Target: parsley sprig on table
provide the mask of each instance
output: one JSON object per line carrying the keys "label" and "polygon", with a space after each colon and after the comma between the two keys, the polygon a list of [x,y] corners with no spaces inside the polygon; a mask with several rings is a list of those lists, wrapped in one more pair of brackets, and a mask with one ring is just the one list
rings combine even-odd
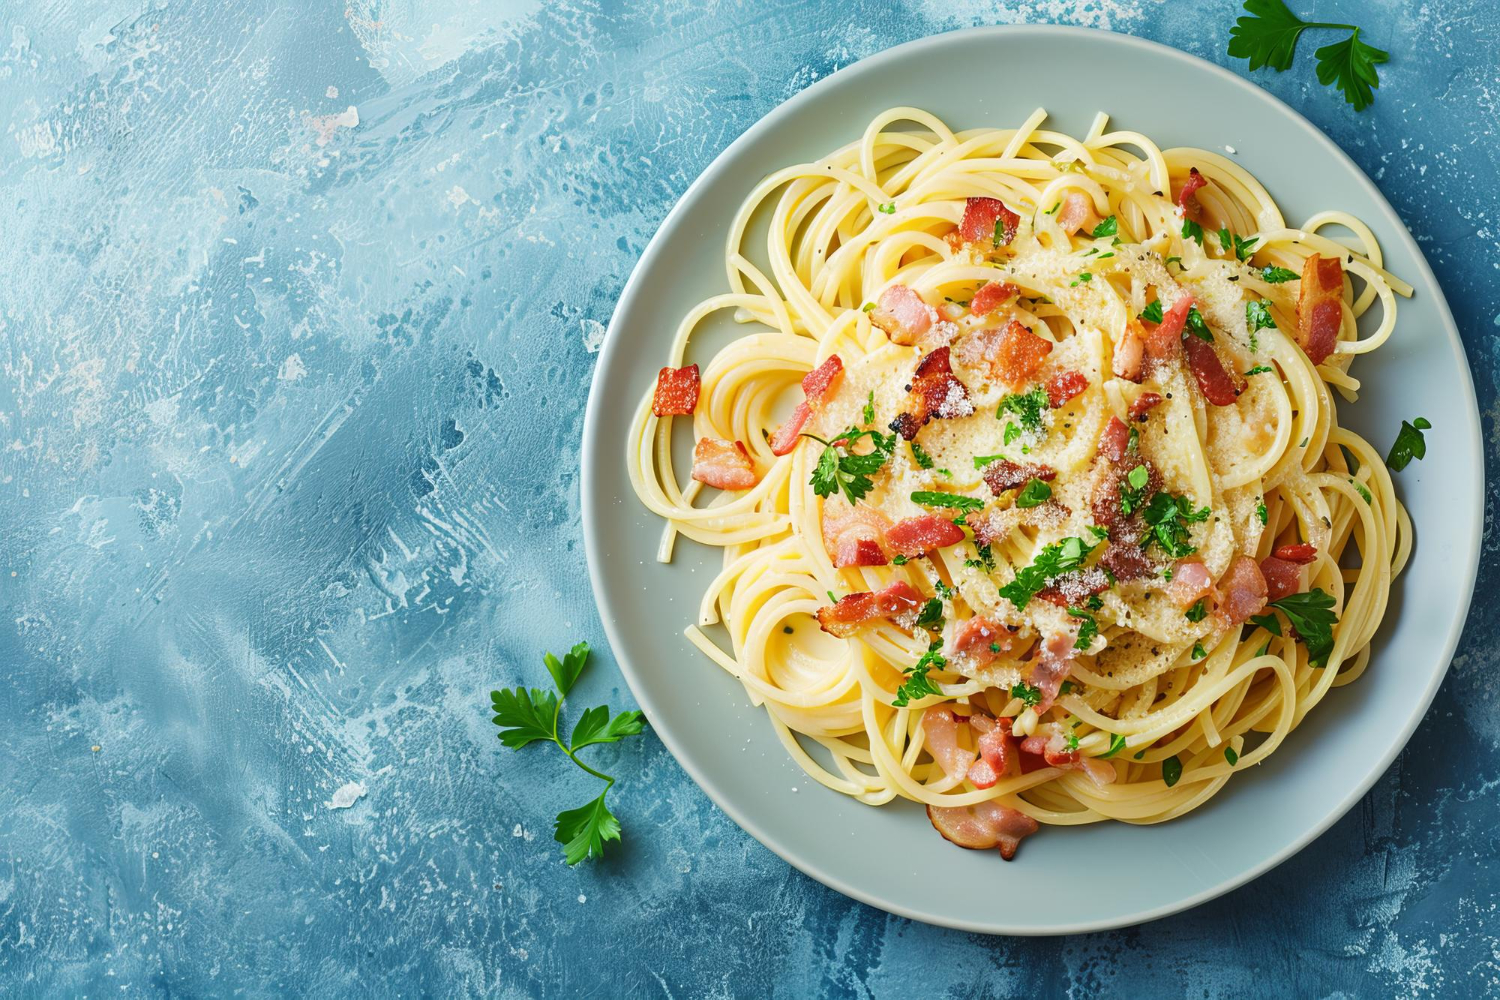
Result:
{"label": "parsley sprig on table", "polygon": [[1316,49],[1318,81],[1325,85],[1336,85],[1356,111],[1362,111],[1373,102],[1373,91],[1380,86],[1376,66],[1389,61],[1388,53],[1360,40],[1360,27],[1349,24],[1303,21],[1290,11],[1282,0],[1246,0],[1243,6],[1247,14],[1240,16],[1231,30],[1228,54],[1232,57],[1248,59],[1251,71],[1267,66],[1282,72],[1291,67],[1300,35],[1308,29],[1345,30],[1351,32],[1346,39]]}
{"label": "parsley sprig on table", "polygon": [[626,711],[612,717],[607,706],[599,706],[583,711],[566,742],[559,730],[561,705],[581,674],[589,656],[589,644],[580,641],[560,660],[549,652],[543,658],[556,690],[516,688],[491,692],[494,724],[501,728],[497,736],[506,747],[516,750],[538,741],[554,743],[576,766],[606,783],[603,791],[586,805],[557,814],[554,839],[562,844],[567,865],[603,855],[604,841],[620,839],[621,827],[604,800],[616,779],[593,768],[579,759],[578,752],[592,745],[615,742],[640,733],[646,723],[640,711]]}

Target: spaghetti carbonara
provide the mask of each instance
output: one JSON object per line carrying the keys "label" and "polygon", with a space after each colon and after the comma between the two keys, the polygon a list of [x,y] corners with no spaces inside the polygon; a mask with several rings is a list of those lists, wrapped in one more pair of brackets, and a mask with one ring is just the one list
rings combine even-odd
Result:
{"label": "spaghetti carbonara", "polygon": [[[1266,759],[1330,689],[1358,678],[1410,543],[1410,524],[1377,452],[1336,420],[1335,397],[1356,398],[1350,363],[1389,338],[1406,284],[1385,271],[1373,234],[1351,215],[1325,211],[1292,228],[1259,182],[1227,157],[1191,148],[1161,150],[1142,134],[1110,130],[1102,113],[1082,140],[1044,128],[1040,109],[1017,128],[956,131],[920,109],[896,108],[876,117],[856,143],[765,178],[737,213],[726,247],[728,291],[702,302],[682,320],[666,364],[629,428],[629,468],[638,497],[667,522],[659,556],[669,561],[678,535],[724,549],[723,568],[706,590],[689,638],[763,706],[786,749],[814,780],[872,805],[914,799],[948,841],[1011,856],[1038,824],[1164,821],[1196,808],[1244,768]],[[694,329],[723,309],[749,329],[700,367],[684,364]],[[682,482],[672,454],[673,416],[691,417],[694,446],[691,477]],[[769,221],[762,268],[751,261],[751,231]],[[1355,324],[1378,301],[1379,323]]]}

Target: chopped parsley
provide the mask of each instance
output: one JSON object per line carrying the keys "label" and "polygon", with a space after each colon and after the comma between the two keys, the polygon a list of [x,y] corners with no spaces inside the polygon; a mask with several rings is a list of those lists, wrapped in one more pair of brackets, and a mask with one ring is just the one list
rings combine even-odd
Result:
{"label": "chopped parsley", "polygon": [[1050,499],[1052,495],[1051,487],[1044,481],[1033,477],[1017,494],[1015,500],[1015,506],[1019,508],[1033,508]]}
{"label": "chopped parsley", "polygon": [[1070,283],[1070,287],[1075,287],[1082,283],[1087,283],[1091,281],[1093,276],[1090,272],[1082,272],[1075,280]]}
{"label": "chopped parsley", "polygon": [[1231,766],[1235,766],[1238,762],[1239,756],[1232,746],[1226,744],[1224,748],[1224,755],[1226,760]]}
{"label": "chopped parsley", "polygon": [[1257,505],[1255,512],[1257,517],[1263,525],[1268,524],[1268,508],[1262,499]]}
{"label": "chopped parsley", "polygon": [[1144,491],[1149,478],[1149,471],[1145,465],[1138,465],[1128,473],[1120,487],[1120,500],[1121,512],[1128,516],[1141,506],[1144,496]]}
{"label": "chopped parsley", "polygon": [[1180,256],[1172,255],[1165,258],[1165,264],[1170,264],[1175,262],[1181,265],[1182,258]]}
{"label": "chopped parsley", "polygon": [[1211,512],[1210,507],[1203,507],[1195,512],[1188,497],[1177,496],[1161,491],[1152,496],[1142,511],[1143,518],[1152,529],[1143,543],[1143,548],[1148,548],[1154,541],[1168,557],[1181,558],[1195,551],[1187,525],[1205,521]]}
{"label": "chopped parsley", "polygon": [[899,554],[894,556],[891,561],[893,565],[901,566],[906,565],[908,561],[908,557]]}
{"label": "chopped parsley", "polygon": [[1351,478],[1348,480],[1362,498],[1368,504],[1372,504],[1372,495],[1368,488],[1363,484]]}
{"label": "chopped parsley", "polygon": [[1056,203],[1049,209],[1044,211],[1043,214],[1046,215],[1052,215],[1056,213],[1060,207],[1061,202]]}
{"label": "chopped parsley", "polygon": [[892,704],[896,707],[906,707],[913,700],[918,700],[924,697],[941,693],[928,677],[929,669],[943,669],[947,664],[947,660],[938,651],[941,647],[941,639],[932,643],[928,649],[906,675],[905,681],[898,689],[895,699]]}
{"label": "chopped parsley", "polygon": [[1167,788],[1175,785],[1181,777],[1182,769],[1182,764],[1178,756],[1174,754],[1162,761],[1162,777]]}
{"label": "chopped parsley", "polygon": [[1257,299],[1246,303],[1245,312],[1247,325],[1252,338],[1260,329],[1276,328],[1276,324],[1270,312],[1268,301],[1261,299]]}
{"label": "chopped parsley", "polygon": [[1074,644],[1074,649],[1087,650],[1091,645],[1093,640],[1099,633],[1097,621],[1086,609],[1074,607],[1068,607],[1068,612],[1070,616],[1080,619],[1079,631]]}
{"label": "chopped parsley", "polygon": [[1188,218],[1184,218],[1181,230],[1181,236],[1184,240],[1191,239],[1195,241],[1201,246],[1203,245],[1204,237],[1203,229],[1200,224]]}
{"label": "chopped parsley", "polygon": [[995,568],[994,558],[990,544],[976,546],[976,558],[966,559],[965,565],[976,569],[980,569],[986,572],[993,572]]}
{"label": "chopped parsley", "polygon": [[1206,657],[1207,653],[1200,641],[1196,642],[1191,652],[1191,659],[1196,662]]}
{"label": "chopped parsley", "polygon": [[[996,413],[997,419],[1001,419],[1005,413],[1012,413],[1019,419],[1022,429],[1039,433],[1045,429],[1043,415],[1050,407],[1050,399],[1044,386],[1038,386],[1025,394],[1009,394],[1001,400]],[[1007,437],[1006,444],[1011,443],[1011,438]]]}
{"label": "chopped parsley", "polygon": [[1298,273],[1279,266],[1267,266],[1261,270],[1261,276],[1264,281],[1271,284],[1277,284],[1300,278]]}
{"label": "chopped parsley", "polygon": [[984,507],[985,501],[978,498],[963,495],[932,491],[915,491],[909,496],[912,502],[921,506],[954,508],[966,512],[979,510]]}
{"label": "chopped parsley", "polygon": [[936,596],[927,600],[919,612],[915,625],[920,628],[938,630],[942,628],[944,620],[942,600]]}
{"label": "chopped parsley", "polygon": [[[818,441],[826,446],[809,480],[817,496],[826,497],[841,491],[851,504],[855,504],[867,494],[873,486],[872,477],[888,460],[894,448],[896,438],[895,434],[883,435],[876,430],[850,428],[836,439],[836,444],[810,434],[802,435]],[[872,440],[873,450],[864,454],[854,454],[850,450],[859,439],[866,436]]]}
{"label": "chopped parsley", "polygon": [[1224,251],[1233,250],[1237,259],[1243,261],[1249,258],[1254,252],[1252,248],[1258,241],[1258,236],[1245,239],[1236,234],[1232,234],[1227,228],[1221,228],[1218,234],[1221,246]]}
{"label": "chopped parsley", "polygon": [[862,307],[862,311],[867,314],[872,313],[876,308],[876,304],[873,302],[868,302]]}
{"label": "chopped parsley", "polygon": [[930,455],[914,440],[910,442],[910,448],[914,461],[918,468],[928,470],[933,468],[934,462]]}
{"label": "chopped parsley", "polygon": [[940,597],[951,600],[958,592],[940,579],[934,582],[935,589]]}
{"label": "chopped parsley", "polygon": [[1069,536],[1043,547],[1030,565],[1021,568],[1010,582],[999,588],[999,595],[1007,599],[1019,610],[1023,610],[1032,598],[1046,586],[1050,580],[1081,565],[1096,546],[1076,536]]}
{"label": "chopped parsley", "polygon": [[[1184,613],[1184,617],[1189,621],[1194,622],[1201,622],[1207,613],[1207,608],[1205,599],[1201,598]],[[1195,659],[1199,655],[1195,650]]]}
{"label": "chopped parsley", "polygon": [[1007,422],[1003,434],[1003,443],[1007,446],[1011,444],[1021,436],[1023,432],[1014,422]]}
{"label": "chopped parsley", "polygon": [[1195,305],[1189,308],[1186,320],[1186,329],[1200,339],[1209,342],[1213,342],[1214,337],[1202,315]]}
{"label": "chopped parsley", "polygon": [[1122,734],[1111,734],[1110,746],[1107,751],[1095,759],[1108,759],[1119,753],[1126,746],[1126,739]]}
{"label": "chopped parsley", "polygon": [[1418,416],[1412,423],[1404,420],[1386,459],[1387,464],[1393,471],[1402,471],[1413,459],[1422,460],[1425,456],[1426,446],[1422,430],[1431,429],[1430,421]]}
{"label": "chopped parsley", "polygon": [[1041,690],[1023,681],[1013,685],[1010,691],[1011,697],[1020,699],[1028,707],[1037,705],[1041,699]]}
{"label": "chopped parsley", "polygon": [[1332,611],[1335,601],[1333,597],[1317,587],[1310,591],[1291,595],[1272,602],[1267,606],[1277,609],[1287,616],[1289,621],[1307,647],[1309,655],[1309,667],[1324,667],[1335,643],[1331,627],[1339,622],[1337,615]]}
{"label": "chopped parsley", "polygon": [[1118,224],[1116,216],[1111,215],[1100,222],[1092,231],[1092,236],[1097,239],[1116,235],[1118,231]]}
{"label": "chopped parsley", "polygon": [[1157,324],[1163,322],[1164,308],[1159,298],[1150,302],[1139,315],[1140,319]]}
{"label": "chopped parsley", "polygon": [[867,401],[863,408],[862,415],[864,424],[868,425],[873,423],[875,419],[875,412],[873,396],[873,391],[869,391]]}
{"label": "chopped parsley", "polygon": [[1246,378],[1265,373],[1274,373],[1274,368],[1266,365],[1258,365],[1243,373]]}
{"label": "chopped parsley", "polygon": [[1006,459],[1003,454],[993,454],[991,455],[976,455],[973,460],[975,469],[981,469],[993,462]]}
{"label": "chopped parsley", "polygon": [[1129,429],[1126,452],[1129,454],[1134,454],[1138,452],[1139,448],[1139,432],[1137,428],[1133,426]]}
{"label": "chopped parsley", "polygon": [[878,211],[884,214],[894,214],[896,210],[895,202],[890,202],[878,206]]}

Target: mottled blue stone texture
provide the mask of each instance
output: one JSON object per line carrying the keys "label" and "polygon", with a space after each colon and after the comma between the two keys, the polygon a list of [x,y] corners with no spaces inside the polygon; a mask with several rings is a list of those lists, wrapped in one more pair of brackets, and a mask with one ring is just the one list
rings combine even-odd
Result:
{"label": "mottled blue stone texture", "polygon": [[[0,9],[0,995],[897,996],[1480,996],[1500,980],[1496,903],[1500,726],[1493,534],[1463,646],[1424,727],[1363,803],[1295,860],[1208,906],[1133,930],[1064,939],[990,939],[918,925],[850,901],[796,872],[726,820],[651,735],[598,753],[624,779],[615,796],[627,839],[602,865],[563,866],[549,823],[587,789],[553,754],[502,752],[486,712],[491,686],[544,681],[539,651],[601,636],[581,547],[578,453],[584,402],[604,325],[634,262],[676,198],[721,149],[773,106],[836,69],[899,42],[960,26],[1033,20],[1099,26],[1156,39],[1244,73],[1224,52],[1235,4],[1112,0],[676,3],[401,0],[212,3],[11,0]],[[1373,177],[1420,240],[1463,330],[1493,459],[1500,314],[1496,264],[1500,9],[1477,0],[1293,0],[1303,15],[1358,22],[1391,55],[1373,108],[1358,115],[1314,79],[1309,42],[1292,72],[1252,76],[1317,123]],[[605,649],[582,686],[582,698],[629,705],[630,694]]]}

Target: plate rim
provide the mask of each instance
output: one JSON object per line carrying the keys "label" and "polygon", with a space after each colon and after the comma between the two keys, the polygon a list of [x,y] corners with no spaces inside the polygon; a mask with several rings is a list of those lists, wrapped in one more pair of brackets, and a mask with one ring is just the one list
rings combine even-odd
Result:
{"label": "plate rim", "polygon": [[[581,516],[590,586],[604,631],[622,675],[664,746],[709,799],[743,830],[795,869],[837,892],[882,911],[935,926],[990,935],[1045,936],[1086,933],[1135,926],[1191,909],[1251,882],[1302,851],[1360,802],[1409,742],[1446,678],[1468,620],[1479,568],[1486,488],[1482,424],[1471,370],[1463,343],[1440,283],[1404,221],[1363,169],[1336,143],[1297,110],[1253,82],[1199,56],[1153,40],[1109,30],[1052,24],[979,25],[925,36],[871,54],[814,83],[775,106],[717,154],[675,201],[638,259],[617,300],[589,383],[580,454]],[[1188,897],[1118,917],[1037,926],[958,919],[936,912],[892,902],[804,861],[725,797],[677,742],[669,727],[660,726],[649,688],[637,675],[614,624],[610,594],[602,585],[600,545],[596,532],[600,504],[593,491],[595,459],[606,433],[598,402],[607,362],[621,346],[615,320],[638,293],[643,275],[654,263],[693,195],[746,147],[758,141],[784,117],[812,102],[842,79],[921,52],[976,36],[1108,37],[1109,43],[1136,48],[1152,56],[1172,58],[1227,82],[1250,99],[1268,102],[1348,168],[1394,230],[1386,240],[1402,244],[1416,261],[1418,286],[1432,289],[1447,344],[1459,363],[1472,438],[1469,461],[1478,471],[1468,526],[1470,558],[1463,577],[1458,608],[1442,644],[1440,662],[1388,750],[1319,821],[1268,858]]]}

